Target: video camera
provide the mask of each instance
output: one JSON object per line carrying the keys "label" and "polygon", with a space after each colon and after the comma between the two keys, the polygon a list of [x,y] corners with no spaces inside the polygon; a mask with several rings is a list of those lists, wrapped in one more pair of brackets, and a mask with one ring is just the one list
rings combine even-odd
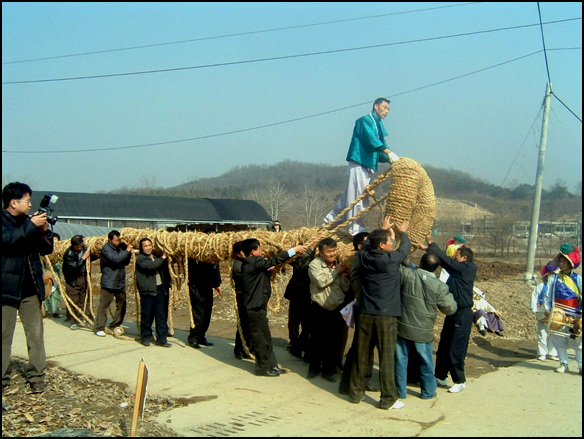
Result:
{"label": "video camera", "polygon": [[58,200],[58,196],[49,194],[46,194],[41,201],[39,210],[37,211],[41,213],[46,213],[46,219],[49,224],[55,225],[58,219],[58,216],[52,216],[53,211],[52,204],[56,204]]}

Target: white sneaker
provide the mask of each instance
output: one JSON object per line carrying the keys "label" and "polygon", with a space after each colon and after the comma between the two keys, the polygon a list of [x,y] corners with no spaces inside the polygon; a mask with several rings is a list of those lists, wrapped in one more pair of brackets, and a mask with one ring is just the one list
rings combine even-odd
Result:
{"label": "white sneaker", "polygon": [[106,335],[104,331],[98,331],[94,333],[96,334],[95,335],[99,337],[105,337]]}
{"label": "white sneaker", "polygon": [[404,403],[398,400],[389,408],[392,409],[400,409],[404,407],[405,405]]}
{"label": "white sneaker", "polygon": [[567,364],[561,364],[559,368],[555,369],[556,374],[557,373],[564,373],[568,372],[569,369]]}
{"label": "white sneaker", "polygon": [[443,380],[436,378],[436,382],[438,387],[448,388],[449,386],[446,379]]}
{"label": "white sneaker", "polygon": [[543,361],[547,360],[547,359],[546,355],[542,355],[537,358],[537,359],[541,361]]}
{"label": "white sneaker", "polygon": [[72,330],[76,330],[78,329],[78,325],[76,324],[71,324],[70,329]]}
{"label": "white sneaker", "polygon": [[464,383],[459,383],[461,384],[454,384],[450,389],[449,387],[448,392],[453,393],[458,393],[465,389],[465,387],[466,387]]}
{"label": "white sneaker", "polygon": [[549,360],[550,359],[554,361],[559,361],[559,357],[555,356],[549,356]]}

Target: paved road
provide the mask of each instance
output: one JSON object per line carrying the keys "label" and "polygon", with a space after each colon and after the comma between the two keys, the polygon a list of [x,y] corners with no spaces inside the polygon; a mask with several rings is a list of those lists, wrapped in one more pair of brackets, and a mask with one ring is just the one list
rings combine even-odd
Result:
{"label": "paved road", "polygon": [[[379,393],[367,393],[365,401],[357,405],[350,404],[345,396],[337,395],[337,386],[320,379],[306,380],[307,366],[281,348],[276,348],[276,354],[282,366],[290,369],[290,373],[276,378],[257,377],[253,375],[254,366],[251,361],[234,359],[233,340],[216,337],[208,337],[216,346],[196,350],[186,345],[186,331],[177,331],[176,337],[169,339],[173,348],[144,347],[136,342],[97,337],[87,330],[72,331],[61,323],[46,319],[45,323],[47,355],[49,359],[74,372],[99,378],[123,382],[135,389],[139,362],[143,357],[149,369],[148,394],[190,399],[193,404],[159,414],[159,421],[185,436],[401,436],[538,436],[545,435],[582,437],[582,378],[578,374],[572,354],[570,366],[577,371],[562,375],[553,372],[556,363],[532,360],[486,374],[467,382],[467,389],[458,394],[450,394],[439,388],[437,399],[420,400],[418,388],[410,386],[404,409],[384,411],[377,408]],[[12,354],[26,358],[26,346],[21,325],[18,324]],[[549,424],[558,411],[562,415],[551,431]],[[126,330],[137,333],[130,323]]]}

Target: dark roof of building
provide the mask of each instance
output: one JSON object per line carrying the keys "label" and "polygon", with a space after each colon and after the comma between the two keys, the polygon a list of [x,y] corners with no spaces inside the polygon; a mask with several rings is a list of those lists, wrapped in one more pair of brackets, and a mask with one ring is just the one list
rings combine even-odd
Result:
{"label": "dark roof of building", "polygon": [[58,234],[63,241],[71,238],[76,235],[80,235],[87,237],[103,236],[108,234],[112,230],[118,229],[120,228],[88,225],[82,224],[72,224],[60,221],[52,226],[53,232]]}
{"label": "dark roof of building", "polygon": [[33,210],[37,209],[45,194],[55,195],[59,197],[57,203],[52,206],[55,216],[75,218],[135,219],[150,220],[167,220],[189,222],[236,222],[267,223],[271,222],[271,218],[260,204],[251,200],[169,197],[159,196],[107,194],[74,193],[66,192],[44,192],[35,190],[32,196]]}

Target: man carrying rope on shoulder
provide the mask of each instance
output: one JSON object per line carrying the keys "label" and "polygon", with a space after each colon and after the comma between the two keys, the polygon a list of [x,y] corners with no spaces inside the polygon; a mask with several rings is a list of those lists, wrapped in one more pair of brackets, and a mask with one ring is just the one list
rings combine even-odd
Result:
{"label": "man carrying rope on shoulder", "polygon": [[[323,220],[325,225],[331,223],[341,212],[358,198],[369,184],[372,176],[377,170],[379,162],[393,163],[400,158],[388,148],[384,137],[388,134],[383,125],[382,120],[387,116],[390,106],[390,101],[385,98],[379,98],[374,101],[372,112],[356,120],[347,157],[349,175],[347,188],[341,198]],[[369,201],[367,197],[354,206],[345,214],[344,218],[351,218],[368,207]],[[353,236],[366,230],[364,218],[361,217],[349,225],[349,233]]]}

